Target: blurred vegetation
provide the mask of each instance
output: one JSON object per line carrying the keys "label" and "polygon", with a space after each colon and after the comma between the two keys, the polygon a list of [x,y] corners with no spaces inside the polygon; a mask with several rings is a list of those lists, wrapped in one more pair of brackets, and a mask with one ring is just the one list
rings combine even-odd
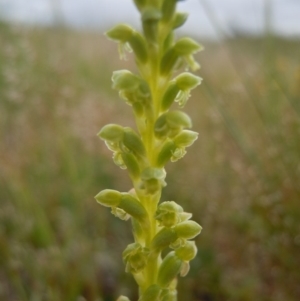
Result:
{"label": "blurred vegetation", "polygon": [[[114,166],[105,147],[96,134],[104,124],[118,120],[123,125],[132,125],[131,112],[111,88],[110,78],[113,70],[134,67],[131,60],[119,63],[116,46],[97,33],[81,33],[58,29],[29,29],[0,23],[0,300],[21,301],[74,301],[111,301],[123,292],[136,300],[132,278],[124,274],[121,252],[131,240],[130,227],[110,216],[108,210],[97,205],[93,196],[105,187],[126,191],[131,188],[126,173]],[[203,66],[199,73],[204,79],[202,86],[194,92],[186,108],[194,121],[194,129],[200,132],[199,140],[178,163],[168,165],[167,185],[162,200],[176,200],[184,206],[205,229],[197,240],[199,251],[188,277],[180,281],[180,300],[215,301],[300,301],[300,56],[300,42],[270,37],[266,38],[238,38],[217,43],[205,42],[206,51],[198,57]]]}

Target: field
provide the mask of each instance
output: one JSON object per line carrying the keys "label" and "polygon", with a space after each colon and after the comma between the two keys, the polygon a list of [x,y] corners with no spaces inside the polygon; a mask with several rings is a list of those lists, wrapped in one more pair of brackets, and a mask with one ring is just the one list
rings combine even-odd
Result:
{"label": "field", "polygon": [[[111,72],[117,69],[134,68],[132,60],[119,62],[116,45],[108,41],[99,33],[74,32],[69,30],[24,28],[0,23],[0,301],[114,301],[120,293],[129,295],[133,300],[137,300],[136,288],[130,276],[125,274],[120,254],[131,240],[130,225],[114,219],[108,210],[96,204],[94,197],[101,189],[110,188],[126,191],[131,188],[127,174],[112,163],[111,155],[96,135],[103,125],[113,122],[133,126],[131,110],[110,87]],[[194,129],[200,133],[199,138],[180,162],[167,165],[167,185],[163,195],[163,200],[174,200],[183,205],[203,227],[203,232],[197,239],[198,253],[188,277],[180,280],[179,300],[200,301],[300,301],[300,42],[268,36],[264,38],[241,37],[217,43],[202,41],[206,49],[198,57],[202,67],[198,73],[204,80],[188,102],[186,109],[194,121]]]}

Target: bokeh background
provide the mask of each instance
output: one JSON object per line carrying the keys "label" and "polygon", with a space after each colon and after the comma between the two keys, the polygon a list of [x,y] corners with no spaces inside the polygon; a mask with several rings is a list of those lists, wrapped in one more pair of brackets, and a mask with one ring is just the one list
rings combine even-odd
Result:
{"label": "bokeh background", "polygon": [[[116,22],[129,22],[138,27],[139,17],[130,0],[48,0],[0,0],[0,171],[0,301],[112,301],[122,292],[137,301],[137,290],[131,276],[125,274],[121,254],[126,245],[132,242],[130,225],[115,219],[106,208],[97,205],[93,197],[102,189],[109,188],[127,191],[132,187],[126,173],[112,164],[111,155],[96,135],[103,125],[113,122],[131,126],[133,122],[131,111],[111,88],[111,72],[118,69],[135,69],[132,58],[119,62],[116,44],[106,40],[102,33]],[[179,2],[179,9],[190,13],[189,21],[179,34],[190,34],[205,45],[205,51],[197,56],[202,66],[198,74],[205,79],[202,84],[193,94],[186,107],[194,122],[194,129],[200,133],[199,138],[183,159],[167,166],[167,185],[163,194],[163,200],[174,200],[184,206],[204,228],[197,240],[199,251],[189,274],[179,282],[179,300],[200,301],[300,301],[300,51],[300,3],[296,0],[191,0]]]}

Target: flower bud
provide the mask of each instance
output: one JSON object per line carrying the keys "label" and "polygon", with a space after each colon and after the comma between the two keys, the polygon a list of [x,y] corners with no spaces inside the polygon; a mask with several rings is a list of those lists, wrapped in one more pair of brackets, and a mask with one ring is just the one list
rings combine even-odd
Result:
{"label": "flower bud", "polygon": [[163,145],[163,146],[158,154],[156,162],[157,167],[164,167],[167,162],[172,158],[173,154],[177,148],[175,144],[172,140],[167,140]]}
{"label": "flower bud", "polygon": [[96,195],[95,198],[97,201],[97,202],[106,207],[117,207],[121,201],[122,195],[119,191],[107,189],[105,189]]}
{"label": "flower bud", "polygon": [[190,91],[200,84],[201,80],[201,78],[193,75],[193,74],[186,72],[184,72],[178,76],[173,80],[171,82],[163,97],[161,102],[161,106],[163,111],[167,110],[172,104],[174,101],[178,102],[180,107],[183,107],[186,103],[188,99],[190,96]]}
{"label": "flower bud", "polygon": [[147,248],[143,248],[139,243],[132,243],[127,246],[123,253],[123,260],[126,265],[125,271],[128,273],[137,273],[143,270],[147,263],[148,258],[149,254],[149,250]]}
{"label": "flower bud", "polygon": [[106,36],[110,39],[116,41],[126,42],[131,36],[134,31],[134,29],[129,26],[125,24],[120,24],[118,25],[117,25],[108,31],[106,32]]}
{"label": "flower bud", "polygon": [[202,227],[197,223],[193,221],[186,221],[181,223],[180,223],[175,226],[174,229],[178,237],[186,239],[192,239],[201,233]]}
{"label": "flower bud", "polygon": [[122,193],[121,196],[120,202],[118,205],[118,207],[125,211],[128,214],[139,221],[142,222],[148,221],[148,216],[147,212],[144,207],[138,200],[128,193]]}
{"label": "flower bud", "polygon": [[120,298],[117,299],[117,301],[129,301],[131,300],[127,297],[122,295],[118,297]]}
{"label": "flower bud", "polygon": [[115,124],[108,124],[103,127],[97,135],[103,140],[113,143],[117,143],[123,139],[123,134],[124,130],[123,127],[120,126]]}
{"label": "flower bud", "polygon": [[181,260],[176,256],[174,251],[172,251],[164,258],[159,269],[157,282],[159,286],[164,287],[168,287],[169,285],[173,280],[180,273],[182,266],[182,260]]}
{"label": "flower bud", "polygon": [[128,127],[126,127],[125,129],[124,127],[123,143],[128,149],[136,155],[136,156],[141,157],[145,156],[146,152],[144,145],[138,134],[135,131]]}
{"label": "flower bud", "polygon": [[172,137],[179,133],[183,128],[190,128],[192,125],[191,118],[185,113],[181,111],[171,111],[161,115],[156,121],[154,126],[154,130],[156,137],[161,138],[165,137],[166,136]]}
{"label": "flower bud", "polygon": [[117,90],[122,90],[133,91],[137,89],[140,83],[140,78],[129,71],[127,70],[119,70],[113,72],[112,80],[113,84],[113,88]]}
{"label": "flower bud", "polygon": [[182,213],[184,209],[173,201],[167,201],[169,202],[164,202],[159,205],[155,215],[155,219],[159,221],[160,226],[171,227],[175,225],[180,222],[180,213]]}
{"label": "flower bud", "polygon": [[154,285],[149,286],[139,299],[138,301],[160,301],[160,299],[159,297],[161,292],[161,288],[156,284],[152,284]]}
{"label": "flower bud", "polygon": [[165,76],[169,75],[176,64],[179,58],[179,56],[175,49],[174,50],[174,46],[167,51],[166,51],[161,60],[160,67],[160,73]]}
{"label": "flower bud", "polygon": [[166,248],[175,241],[176,241],[178,237],[174,229],[170,228],[164,228],[158,232],[153,239],[151,243],[151,249],[158,252]]}
{"label": "flower bud", "polygon": [[179,147],[188,147],[192,145],[198,138],[198,133],[193,131],[187,130],[182,130],[174,139],[174,143]]}
{"label": "flower bud", "polygon": [[195,258],[195,257],[197,253],[197,248],[194,241],[186,241],[186,243],[182,246],[176,249],[175,252],[175,253],[178,257],[179,258],[184,261],[189,261]]}
{"label": "flower bud", "polygon": [[175,17],[173,21],[173,29],[175,29],[182,26],[186,21],[188,16],[188,14],[186,13],[177,13],[176,12]]}
{"label": "flower bud", "polygon": [[175,43],[174,47],[175,51],[180,55],[188,55],[193,54],[201,50],[202,48],[202,46],[192,39],[187,37],[185,37],[180,39]]}
{"label": "flower bud", "polygon": [[180,90],[177,85],[175,81],[172,81],[169,86],[164,95],[161,102],[161,108],[164,112],[165,111],[170,108],[170,107],[176,98]]}
{"label": "flower bud", "polygon": [[188,72],[184,72],[175,78],[176,83],[179,89],[182,90],[190,90],[196,88],[201,82],[202,78],[199,77],[192,74]]}
{"label": "flower bud", "polygon": [[117,163],[121,163],[125,165],[119,165],[122,169],[126,169],[127,168],[130,175],[135,180],[139,178],[140,172],[140,168],[139,164],[136,159],[134,155],[130,153],[121,153],[121,155],[120,155],[122,160],[118,161],[117,162]]}
{"label": "flower bud", "polygon": [[146,63],[148,58],[147,48],[146,43],[142,35],[137,32],[134,32],[128,41],[129,44],[135,54],[138,61],[142,63]]}

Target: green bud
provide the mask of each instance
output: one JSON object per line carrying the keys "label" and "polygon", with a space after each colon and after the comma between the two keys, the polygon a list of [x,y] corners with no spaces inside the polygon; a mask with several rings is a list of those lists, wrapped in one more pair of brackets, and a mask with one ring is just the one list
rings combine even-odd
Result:
{"label": "green bud", "polygon": [[180,247],[175,250],[175,253],[178,257],[179,258],[184,261],[189,261],[195,258],[195,257],[197,253],[197,249],[196,245],[194,241],[187,241],[184,245]]}
{"label": "green bud", "polygon": [[122,195],[119,191],[107,189],[105,189],[96,195],[95,198],[97,201],[97,202],[106,207],[117,207],[121,201]]}
{"label": "green bud", "polygon": [[114,71],[113,74],[112,78],[113,86],[114,89],[118,90],[135,91],[138,87],[140,83],[140,78],[129,71],[127,70],[120,70],[118,71]]}
{"label": "green bud", "polygon": [[[134,155],[130,153],[121,153],[120,156],[121,156],[121,160],[117,161],[117,162],[114,160],[116,164],[121,167],[122,169],[126,169],[127,168],[130,175],[133,179],[138,179],[138,178],[140,174],[140,167],[138,162]],[[119,165],[116,163],[120,163],[122,165]]]}
{"label": "green bud", "polygon": [[182,213],[184,209],[173,201],[166,201],[168,202],[164,202],[159,205],[155,215],[155,219],[159,221],[160,226],[171,227],[175,225],[180,222],[180,213]]}
{"label": "green bud", "polygon": [[181,111],[172,111],[162,114],[156,121],[154,127],[154,131],[157,138],[162,138],[166,136],[173,137],[177,134],[184,128],[190,128],[192,125],[191,118],[185,113]]}
{"label": "green bud", "polygon": [[174,46],[175,51],[180,55],[186,55],[193,54],[201,50],[202,50],[202,46],[192,39],[187,37],[183,38],[182,38],[177,41]]}
{"label": "green bud", "polygon": [[182,130],[174,139],[174,143],[179,147],[188,147],[192,145],[198,138],[198,133],[193,131],[187,130]]}
{"label": "green bud", "polygon": [[120,298],[117,299],[117,301],[129,301],[131,300],[127,297],[122,295],[118,297]]}
{"label": "green bud", "polygon": [[183,107],[190,96],[190,91],[200,84],[201,80],[201,78],[193,75],[193,74],[186,72],[184,72],[177,77],[172,81],[171,82],[164,95],[161,102],[161,106],[163,111],[167,110],[172,104],[175,101],[179,103],[180,107]]}
{"label": "green bud", "polygon": [[181,223],[180,223],[175,226],[174,229],[178,237],[186,239],[192,239],[201,233],[202,227],[197,223],[193,221],[186,221]]}
{"label": "green bud", "polygon": [[120,70],[113,73],[112,79],[113,83],[113,88],[119,90],[120,97],[124,99],[129,105],[133,105],[138,102],[140,102],[142,106],[142,112],[144,106],[150,102],[151,96],[151,92],[147,83],[143,79],[127,70]]}
{"label": "green bud", "polygon": [[143,10],[142,17],[143,28],[145,36],[149,43],[156,43],[158,35],[158,23],[161,19],[162,15],[160,10],[153,7],[148,7]]}
{"label": "green bud", "polygon": [[200,66],[195,60],[193,56],[195,53],[203,49],[203,46],[199,44],[193,40],[189,38],[183,38],[179,40],[178,40],[174,46],[174,51],[185,60],[188,66],[194,71],[200,68]]}
{"label": "green bud", "polygon": [[161,288],[156,284],[152,284],[154,285],[149,286],[139,299],[138,301],[160,301],[160,299],[159,297],[161,292]]}
{"label": "green bud", "polygon": [[149,250],[147,248],[143,248],[139,243],[132,243],[127,246],[123,253],[123,260],[126,265],[125,271],[128,273],[136,273],[141,272],[144,268],[146,266],[149,254]]}
{"label": "green bud", "polygon": [[156,162],[157,167],[164,167],[167,162],[172,158],[173,154],[177,148],[175,144],[172,140],[167,140],[163,145],[163,146],[158,154]]}
{"label": "green bud", "polygon": [[175,16],[173,23],[173,29],[175,29],[182,26],[186,21],[188,16],[188,14],[186,13],[176,13]]}
{"label": "green bud", "polygon": [[139,136],[135,131],[128,127],[126,127],[125,129],[124,127],[123,143],[125,146],[126,147],[137,156],[140,157],[144,157],[146,153],[146,151],[143,143]]}
{"label": "green bud", "polygon": [[151,249],[152,249],[158,252],[166,248],[175,241],[178,237],[176,233],[173,228],[164,228],[158,232],[153,239],[151,245]]}
{"label": "green bud", "polygon": [[160,74],[166,76],[170,74],[172,70],[175,66],[179,58],[179,56],[174,47],[174,46],[167,51],[166,51],[161,60],[160,69]]}
{"label": "green bud", "polygon": [[149,221],[148,220],[148,216],[147,212],[142,204],[135,198],[130,194],[128,193],[122,193],[120,202],[118,205],[118,207],[125,211],[128,214],[137,220],[141,222]]}
{"label": "green bud", "polygon": [[115,143],[120,142],[123,138],[124,129],[120,126],[115,124],[108,124],[103,127],[97,135],[103,140],[113,143]]}
{"label": "green bud", "polygon": [[182,266],[182,260],[181,260],[176,256],[174,251],[172,251],[164,258],[159,269],[157,283],[162,287],[168,287],[169,285],[173,280],[180,273]]}
{"label": "green bud", "polygon": [[126,42],[130,39],[131,36],[134,31],[134,29],[129,26],[125,24],[120,24],[114,27],[110,30],[106,32],[106,36],[110,39],[115,41]]}
{"label": "green bud", "polygon": [[136,56],[138,62],[145,63],[147,62],[148,56],[146,43],[142,35],[137,32],[134,32],[128,41],[129,44]]}
{"label": "green bud", "polygon": [[162,21],[164,22],[168,22],[172,19],[176,9],[177,0],[164,0],[162,7]]}
{"label": "green bud", "polygon": [[175,81],[172,81],[166,91],[162,99],[161,103],[161,107],[162,111],[164,111],[168,110],[176,98],[180,90],[177,85]]}
{"label": "green bud", "polygon": [[184,72],[175,78],[176,83],[179,89],[182,90],[190,90],[196,88],[201,82],[202,78],[199,77],[192,74],[188,72]]}

